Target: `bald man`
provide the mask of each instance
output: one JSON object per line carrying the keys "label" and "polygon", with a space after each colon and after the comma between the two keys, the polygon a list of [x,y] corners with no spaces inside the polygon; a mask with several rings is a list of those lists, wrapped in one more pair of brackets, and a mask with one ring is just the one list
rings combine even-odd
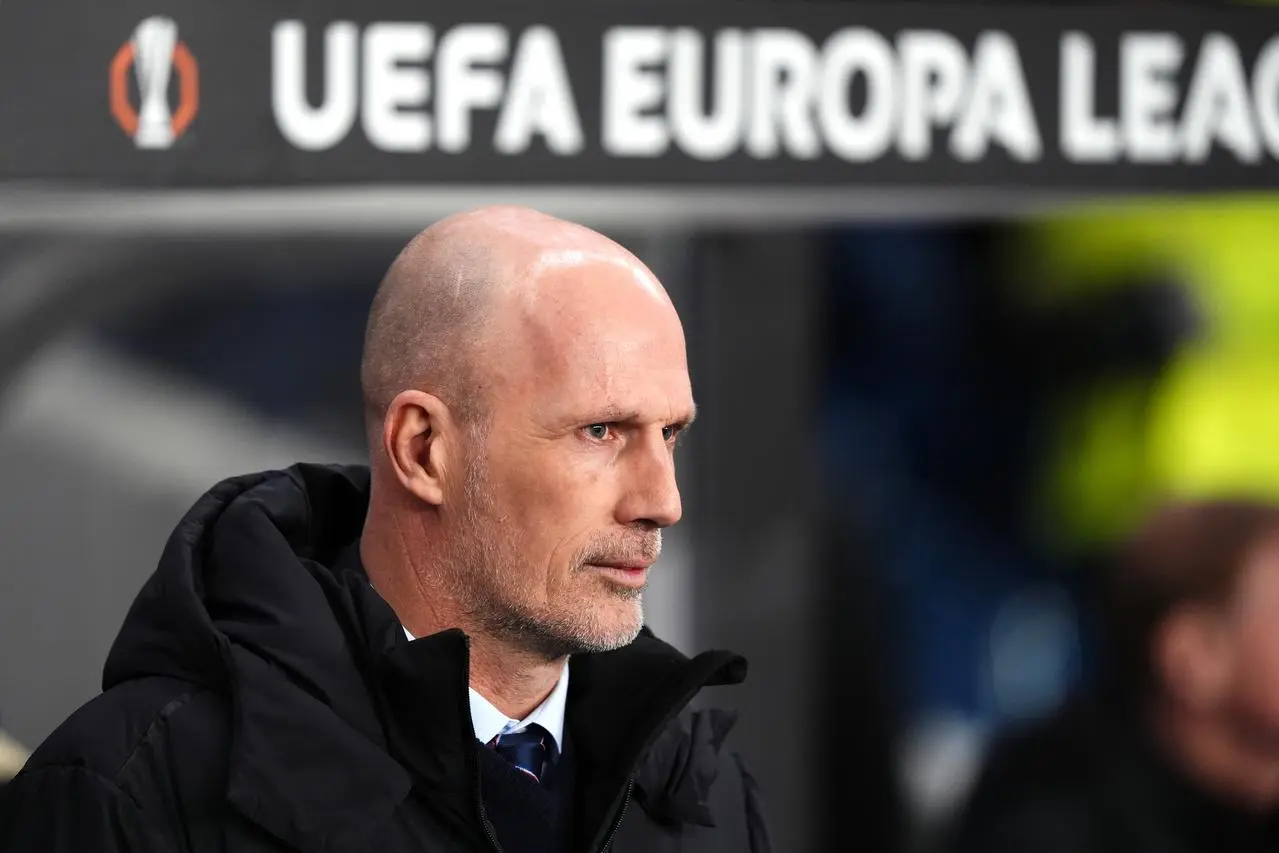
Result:
{"label": "bald man", "polygon": [[524,209],[496,208],[449,217],[416,237],[392,264],[369,312],[362,377],[371,464],[367,469],[309,465],[240,477],[215,486],[182,520],[127,618],[105,666],[104,692],[65,722],[33,756],[0,809],[0,849],[7,851],[300,851],[304,853],[584,853],[767,852],[755,783],[725,744],[733,715],[687,707],[702,687],[740,682],[746,663],[726,651],[687,658],[643,628],[642,594],[667,528],[682,516],[674,468],[676,442],[695,416],[680,320],[663,287],[641,262],[617,244],[587,229]]}

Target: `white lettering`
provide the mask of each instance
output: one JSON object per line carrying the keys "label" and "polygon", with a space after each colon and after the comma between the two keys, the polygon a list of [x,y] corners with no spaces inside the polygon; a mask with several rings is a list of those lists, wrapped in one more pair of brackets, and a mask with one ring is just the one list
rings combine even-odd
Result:
{"label": "white lettering", "polygon": [[1002,144],[1014,158],[1024,162],[1036,160],[1042,155],[1042,143],[1016,44],[1007,33],[995,31],[982,34],[976,43],[973,60],[973,79],[967,103],[953,132],[950,143],[951,150],[958,159],[968,161],[980,160],[985,155],[992,139]]}
{"label": "white lettering", "polygon": [[1272,37],[1262,48],[1257,58],[1253,73],[1253,104],[1261,132],[1271,156],[1279,158],[1279,37]]}
{"label": "white lettering", "polygon": [[813,120],[811,106],[817,79],[817,56],[812,42],[802,34],[788,29],[760,29],[755,35],[751,92],[751,112],[746,141],[747,151],[756,158],[775,158],[783,146],[791,156],[802,159],[819,157],[821,145]]}
{"label": "white lettering", "polygon": [[[366,136],[375,146],[387,151],[422,151],[430,146],[431,126],[430,117],[422,112],[408,112],[403,108],[424,106],[430,94],[430,81],[426,69],[420,65],[430,58],[434,35],[429,25],[414,23],[373,23],[364,32],[363,59],[363,101],[362,122]],[[420,63],[416,67],[406,63]]]}
{"label": "white lettering", "polygon": [[[837,156],[852,162],[864,162],[883,156],[891,142],[896,116],[898,77],[891,45],[878,33],[870,29],[856,28],[837,31],[826,43],[823,50],[823,71],[820,88],[818,117],[828,145]],[[849,96],[853,81],[860,74],[866,81],[866,101],[860,115],[854,117],[850,111]]]}
{"label": "white lettering", "polygon": [[1262,154],[1261,141],[1257,127],[1250,113],[1248,85],[1239,52],[1233,40],[1219,33],[1211,33],[1204,39],[1191,83],[1182,117],[1181,146],[1184,159],[1196,163],[1206,161],[1215,140],[1234,153],[1237,158],[1246,162],[1258,162]]}
{"label": "white lettering", "polygon": [[902,157],[908,160],[924,160],[931,154],[934,126],[949,124],[954,120],[960,107],[967,70],[967,60],[963,46],[949,33],[930,31],[903,32],[898,42],[903,69],[902,122],[899,132],[898,148]]}
{"label": "white lettering", "polygon": [[534,26],[524,33],[517,48],[507,97],[498,118],[494,143],[496,150],[503,154],[518,154],[528,149],[533,135],[542,134],[551,153],[564,156],[580,153],[584,147],[584,135],[558,38],[554,30],[544,26]]}
{"label": "white lettering", "polygon": [[1181,63],[1184,51],[1179,37],[1166,33],[1130,33],[1121,39],[1120,96],[1121,128],[1127,154],[1134,162],[1165,163],[1173,161],[1177,154],[1177,139],[1172,115],[1177,101],[1177,91],[1172,78]]}
{"label": "white lettering", "polygon": [[1119,135],[1116,123],[1112,118],[1096,118],[1094,101],[1096,57],[1092,38],[1083,32],[1068,32],[1063,36],[1061,62],[1061,145],[1064,156],[1075,162],[1103,162],[1116,160],[1119,155]]}
{"label": "white lettering", "polygon": [[471,139],[471,112],[478,109],[493,109],[501,103],[504,81],[501,73],[491,68],[483,68],[504,61],[509,47],[506,29],[497,25],[462,25],[451,30],[441,38],[436,61],[437,92],[435,108],[437,148],[448,153],[461,153],[469,147]]}
{"label": "white lettering", "polygon": [[314,151],[332,148],[348,134],[355,120],[357,108],[357,27],[352,22],[334,22],[325,31],[325,85],[322,105],[317,108],[310,105],[306,92],[306,37],[304,23],[296,20],[281,21],[273,27],[272,102],[276,123],[284,137],[297,148]]}
{"label": "white lettering", "polygon": [[713,86],[709,104],[703,104],[705,56],[703,36],[697,30],[682,28],[675,31],[671,43],[670,123],[673,136],[679,148],[694,158],[707,161],[720,159],[732,153],[739,146],[745,122],[745,93],[746,45],[742,32],[734,29],[723,30],[715,36]]}
{"label": "white lettering", "polygon": [[670,144],[669,131],[662,117],[642,114],[662,103],[664,92],[663,82],[652,67],[665,61],[667,52],[666,33],[658,28],[616,27],[606,32],[604,39],[604,60],[602,145],[606,152],[615,156],[653,157],[662,154]]}

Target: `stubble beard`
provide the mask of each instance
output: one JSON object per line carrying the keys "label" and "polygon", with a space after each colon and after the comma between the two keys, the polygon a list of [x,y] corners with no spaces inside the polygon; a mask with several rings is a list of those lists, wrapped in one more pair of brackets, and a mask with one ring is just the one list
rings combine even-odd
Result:
{"label": "stubble beard", "polygon": [[[571,571],[572,588],[581,589],[594,581],[605,594],[620,602],[631,602],[636,611],[633,625],[621,630],[600,617],[596,596],[579,595],[575,601],[554,602],[550,612],[530,606],[521,581],[525,559],[507,518],[497,506],[482,456],[475,453],[468,467],[463,505],[459,512],[455,554],[448,571],[452,597],[459,604],[469,624],[493,639],[551,662],[572,655],[611,651],[629,644],[636,638],[643,623],[642,589],[624,587],[599,579],[583,577],[589,553],[574,554]],[[660,534],[655,547],[660,550]]]}

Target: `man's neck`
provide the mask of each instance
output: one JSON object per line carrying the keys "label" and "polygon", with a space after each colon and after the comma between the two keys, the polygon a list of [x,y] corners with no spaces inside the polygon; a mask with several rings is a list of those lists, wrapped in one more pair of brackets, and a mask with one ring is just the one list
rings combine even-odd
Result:
{"label": "man's neck", "polygon": [[510,719],[520,720],[526,717],[551,694],[563,673],[566,660],[562,658],[549,661],[468,631],[470,638],[470,686],[484,697]]}
{"label": "man's neck", "polygon": [[456,627],[468,635],[470,651],[469,685],[510,718],[520,720],[529,714],[549,696],[563,672],[565,658],[550,660],[491,637],[470,619],[445,588],[429,586],[425,575],[413,565],[413,552],[403,547],[386,547],[385,543],[403,541],[401,536],[372,535],[367,528],[361,542],[361,561],[372,584],[413,636],[423,637]]}
{"label": "man's neck", "polygon": [[[432,556],[421,548],[409,547],[409,542],[422,540],[418,530],[404,529],[403,517],[384,508],[376,513],[372,505],[360,541],[360,560],[369,580],[378,593],[392,608],[404,626],[413,636],[424,637],[450,627],[463,627],[452,623],[451,614],[458,609],[446,590],[427,588],[417,561],[429,562]],[[371,501],[378,500],[375,492]]]}
{"label": "man's neck", "polygon": [[1154,712],[1153,719],[1157,738],[1172,760],[1202,787],[1252,812],[1267,812],[1279,807],[1279,756],[1250,744],[1218,720],[1193,716],[1177,709],[1162,709]]}

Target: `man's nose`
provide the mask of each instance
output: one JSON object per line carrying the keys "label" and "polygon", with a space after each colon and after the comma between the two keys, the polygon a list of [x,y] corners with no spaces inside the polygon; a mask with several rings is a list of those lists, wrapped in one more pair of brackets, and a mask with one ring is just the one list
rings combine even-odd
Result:
{"label": "man's nose", "polygon": [[674,458],[665,441],[661,439],[631,446],[626,474],[625,492],[619,505],[619,523],[627,525],[638,524],[662,528],[676,524],[682,516],[682,503],[675,474]]}

